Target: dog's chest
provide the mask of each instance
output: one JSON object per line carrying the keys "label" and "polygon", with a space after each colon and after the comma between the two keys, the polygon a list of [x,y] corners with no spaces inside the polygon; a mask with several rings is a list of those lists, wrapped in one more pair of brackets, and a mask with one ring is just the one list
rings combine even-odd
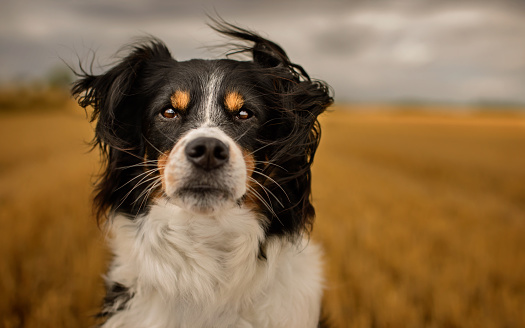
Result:
{"label": "dog's chest", "polygon": [[[131,221],[120,216],[114,219],[112,245],[115,257],[107,277],[109,283],[118,283],[129,288],[131,299],[107,321],[105,327],[260,327],[271,326],[272,317],[281,312],[283,316],[292,316],[291,310],[285,307],[307,300],[314,312],[303,316],[302,320],[310,315],[315,316],[320,298],[320,266],[318,254],[309,248],[298,254],[297,249],[288,243],[283,244],[280,239],[264,240],[264,232],[259,217],[247,210],[238,208],[216,218],[190,216],[173,205],[154,205],[147,216]],[[287,287],[296,292],[304,294],[304,287],[314,291],[314,295],[304,295],[307,299],[302,300],[288,291]],[[266,260],[260,260],[260,244],[265,244]]]}
{"label": "dog's chest", "polygon": [[133,296],[127,305],[131,310],[127,317],[143,312],[141,321],[153,314],[148,320],[152,322],[197,322],[202,320],[202,325],[206,324],[203,313],[217,320],[231,320],[232,315],[223,315],[231,311],[240,312],[264,286],[266,275],[262,275],[267,265],[258,259],[259,246],[264,236],[262,228],[255,215],[245,210],[237,209],[215,218],[192,216],[172,205],[155,205],[146,216],[131,221],[122,217],[116,217],[113,224],[113,236],[112,245],[115,257],[108,279],[128,287]]}

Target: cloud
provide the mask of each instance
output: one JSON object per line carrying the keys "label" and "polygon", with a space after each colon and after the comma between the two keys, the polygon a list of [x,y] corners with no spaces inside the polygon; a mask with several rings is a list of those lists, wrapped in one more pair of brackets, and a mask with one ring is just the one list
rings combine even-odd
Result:
{"label": "cloud", "polygon": [[406,98],[465,102],[483,98],[525,102],[525,19],[525,3],[521,1],[421,1],[411,0],[390,2],[378,1],[271,1],[259,2],[235,0],[194,2],[161,0],[152,1],[122,0],[108,2],[100,0],[67,2],[47,0],[18,1],[6,0],[0,13],[0,80],[41,75],[60,62],[59,55],[71,63],[76,61],[76,55],[86,59],[92,48],[96,50],[100,66],[111,62],[113,53],[136,36],[151,34],[164,40],[177,58],[182,60],[197,57],[215,57],[219,53],[207,51],[206,46],[219,43],[222,39],[206,26],[206,14],[217,10],[225,19],[257,30],[283,46],[293,60],[302,65],[315,77],[327,80],[335,88],[337,100],[394,100]]}

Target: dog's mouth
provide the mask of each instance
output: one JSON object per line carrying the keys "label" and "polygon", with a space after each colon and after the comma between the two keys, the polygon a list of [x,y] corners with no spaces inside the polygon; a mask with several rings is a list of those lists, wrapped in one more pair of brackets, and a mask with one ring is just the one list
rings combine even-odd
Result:
{"label": "dog's mouth", "polygon": [[232,192],[224,188],[219,188],[214,186],[206,185],[195,185],[191,186],[188,186],[180,188],[175,192],[175,195],[181,197],[194,197],[198,198],[203,197],[214,197],[221,196],[228,198],[232,196]]}
{"label": "dog's mouth", "polygon": [[199,185],[193,185],[183,186],[177,189],[173,194],[173,201],[177,204],[191,211],[204,214],[211,214],[222,208],[228,204],[235,202],[234,196],[231,190],[224,188],[214,187],[216,186],[197,184]]}

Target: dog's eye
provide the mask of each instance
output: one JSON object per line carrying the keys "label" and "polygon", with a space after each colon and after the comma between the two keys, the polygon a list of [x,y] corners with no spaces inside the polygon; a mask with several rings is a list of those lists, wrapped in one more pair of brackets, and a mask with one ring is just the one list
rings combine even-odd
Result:
{"label": "dog's eye", "polygon": [[172,108],[170,107],[165,109],[160,113],[162,117],[169,119],[177,118],[180,115]]}
{"label": "dog's eye", "polygon": [[254,115],[253,114],[251,111],[244,109],[242,109],[237,113],[236,118],[240,120],[245,120],[250,118]]}

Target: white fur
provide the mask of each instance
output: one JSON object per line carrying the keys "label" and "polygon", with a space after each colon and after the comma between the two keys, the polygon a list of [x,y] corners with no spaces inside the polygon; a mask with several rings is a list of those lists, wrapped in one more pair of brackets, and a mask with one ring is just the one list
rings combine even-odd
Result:
{"label": "white fur", "polygon": [[[117,215],[110,226],[112,238],[111,243],[115,257],[107,277],[108,281],[126,285],[134,295],[122,310],[110,317],[103,328],[140,328],[259,327],[300,328],[317,327],[322,291],[320,253],[316,245],[304,240],[293,243],[284,238],[274,237],[266,240],[263,228],[265,218],[245,207],[234,207],[213,216],[195,214],[162,199],[152,206],[147,215],[131,220]],[[265,252],[266,260],[258,258],[261,243]]]}
{"label": "white fur", "polygon": [[204,125],[211,125],[213,121],[213,117],[218,115],[213,111],[218,112],[218,107],[216,103],[216,98],[221,81],[223,77],[216,72],[212,72],[206,84],[206,98],[204,107],[205,115],[205,120]]}

